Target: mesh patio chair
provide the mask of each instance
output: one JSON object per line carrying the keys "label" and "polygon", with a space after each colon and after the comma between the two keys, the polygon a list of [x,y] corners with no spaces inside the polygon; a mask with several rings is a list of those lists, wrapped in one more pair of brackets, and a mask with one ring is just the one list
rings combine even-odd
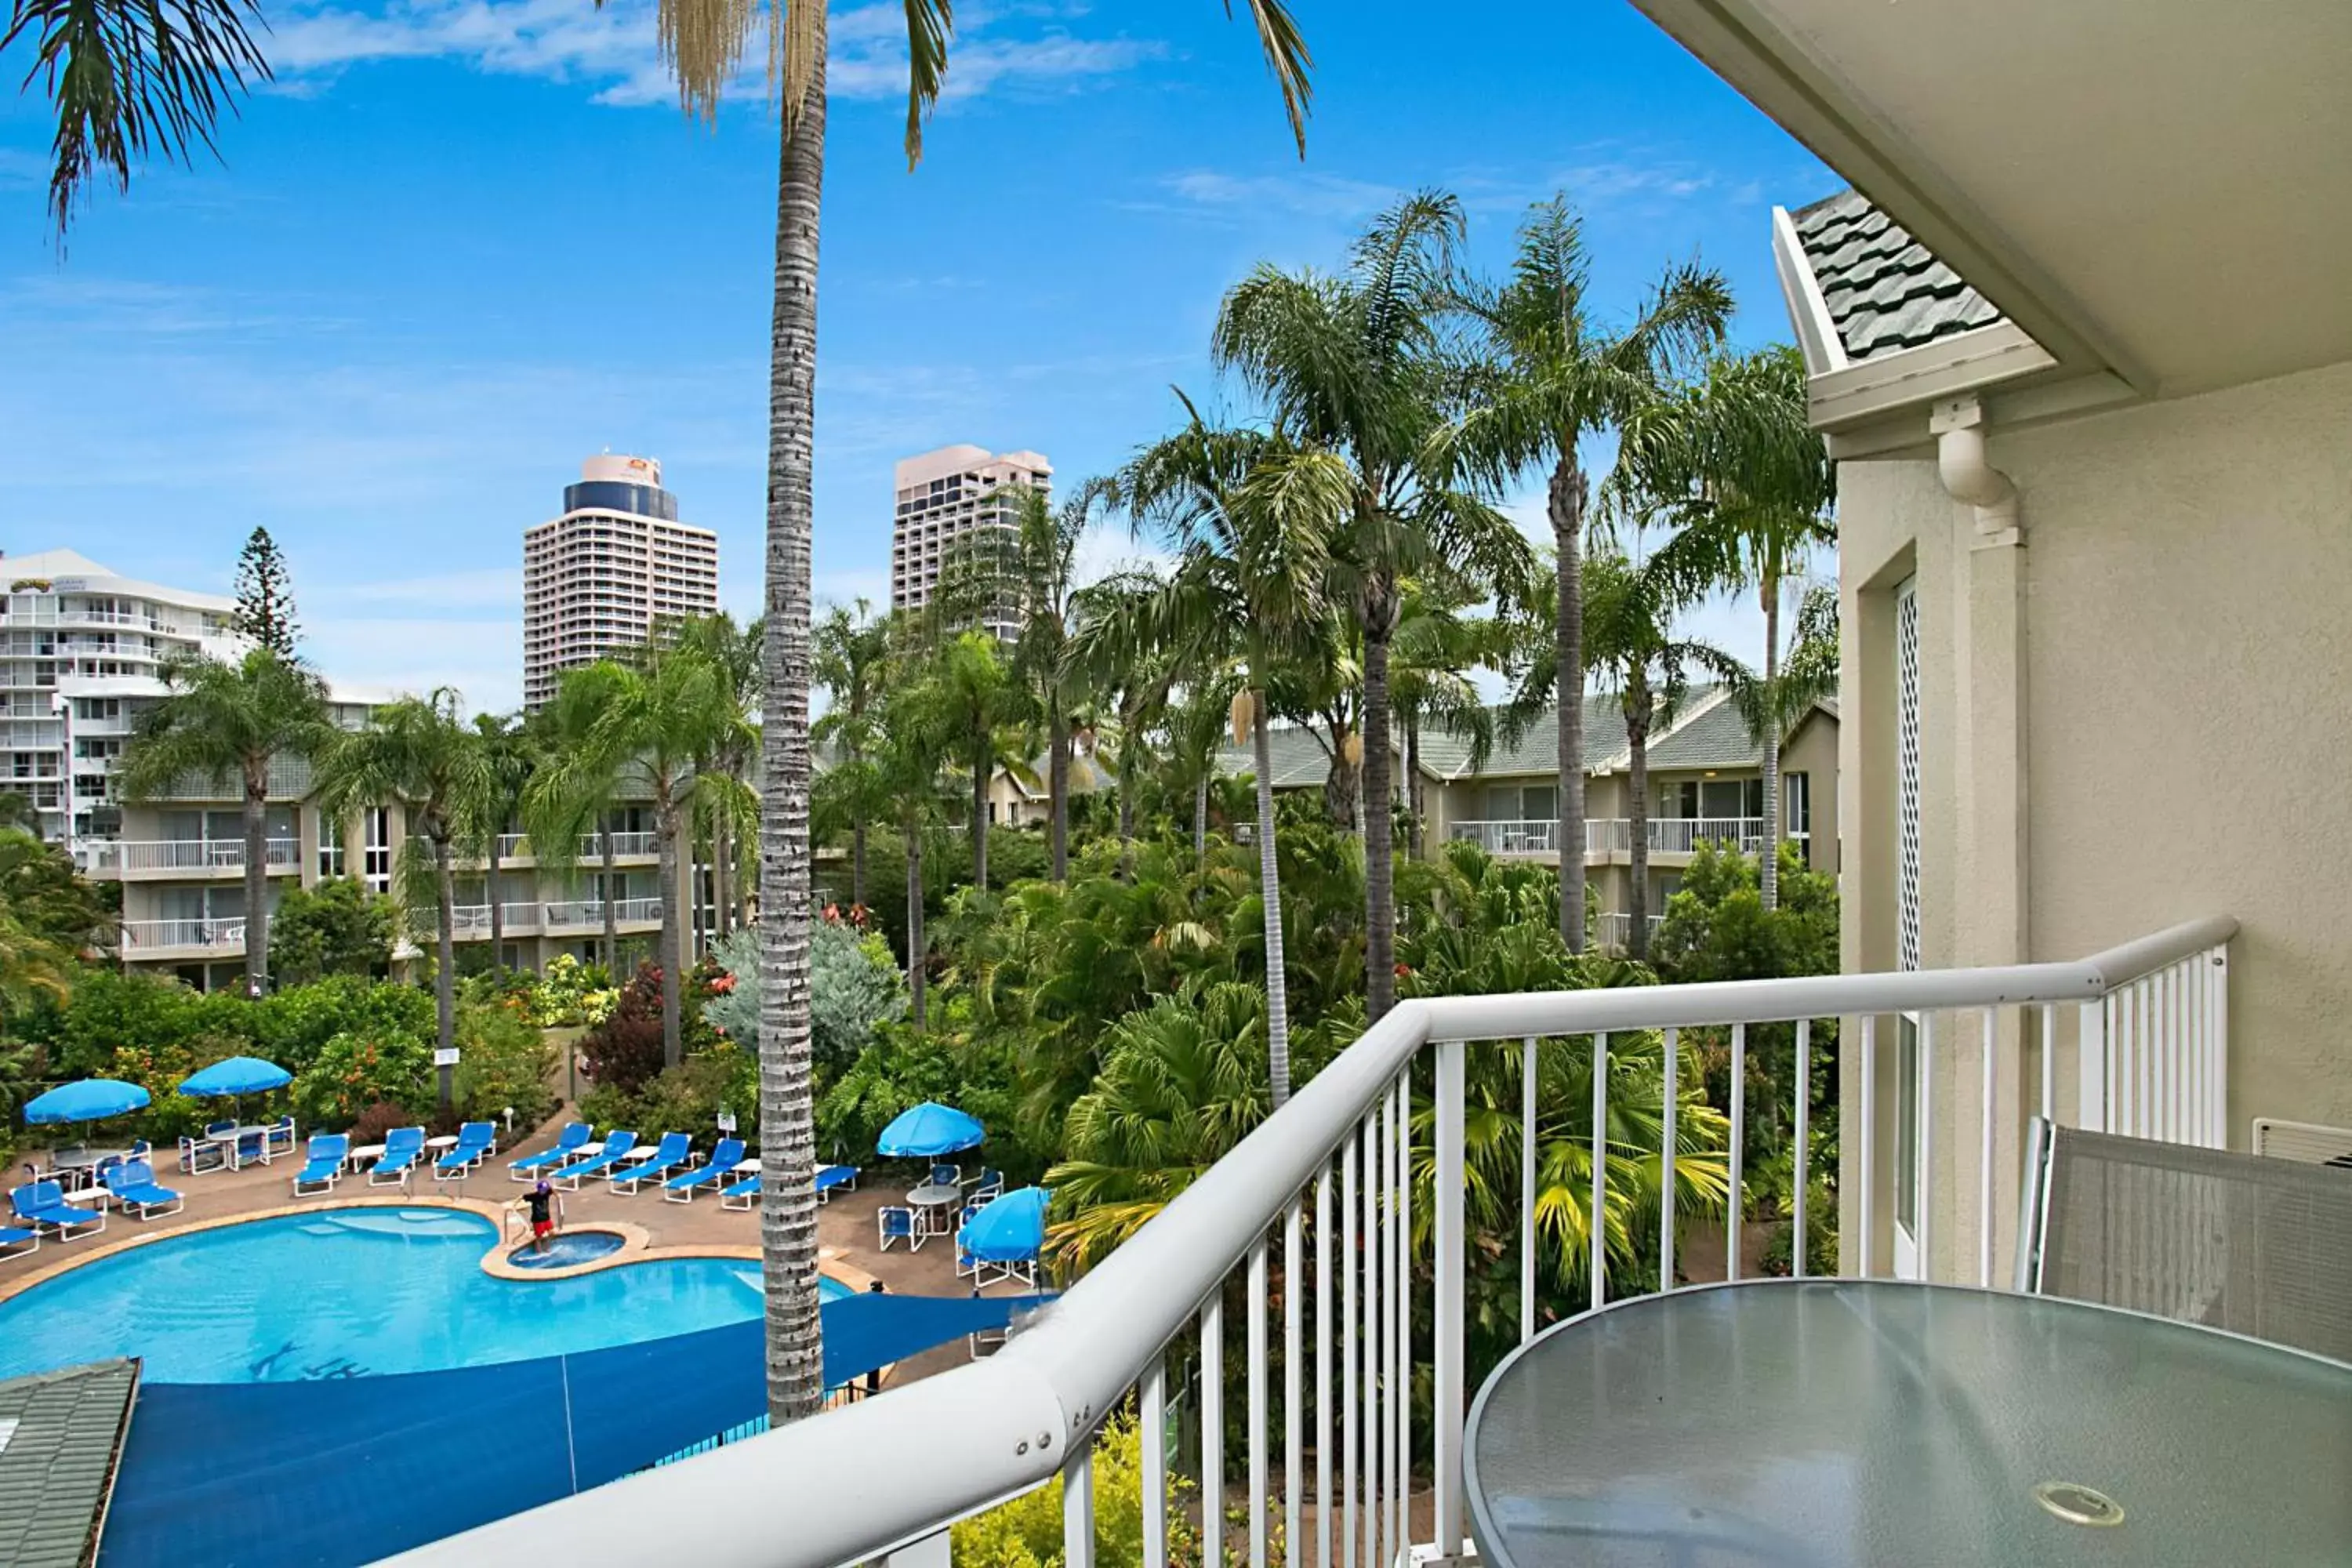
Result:
{"label": "mesh patio chair", "polygon": [[2294,1162],[2066,1129],[2036,1118],[2032,1126],[2016,1283],[2021,1290],[2124,1308],[2252,1337],[2352,1363],[2352,1173]]}

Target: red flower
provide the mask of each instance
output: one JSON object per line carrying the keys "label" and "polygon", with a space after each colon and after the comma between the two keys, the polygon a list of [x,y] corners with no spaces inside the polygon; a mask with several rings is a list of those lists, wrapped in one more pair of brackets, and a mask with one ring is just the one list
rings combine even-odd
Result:
{"label": "red flower", "polygon": [[1413,972],[1408,964],[1399,962],[1394,966],[1395,973],[1399,978],[1410,976]]}

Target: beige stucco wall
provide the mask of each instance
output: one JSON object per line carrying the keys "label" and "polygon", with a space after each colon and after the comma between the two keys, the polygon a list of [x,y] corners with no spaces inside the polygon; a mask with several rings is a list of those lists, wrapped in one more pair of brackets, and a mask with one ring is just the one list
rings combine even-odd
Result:
{"label": "beige stucco wall", "polygon": [[[1916,572],[1922,669],[1922,948],[1927,965],[2075,957],[2198,915],[2233,914],[2243,925],[2231,959],[2229,1138],[2242,1149],[2258,1114],[2352,1125],[2351,888],[2337,850],[2352,833],[2352,363],[2252,385],[1991,437],[1990,458],[2021,489],[2022,633],[2001,669],[1985,659],[1986,560],[1971,550],[1972,519],[1945,497],[1927,461],[1847,463],[1841,469],[1841,563],[1846,642],[1841,752],[1846,967],[1881,970],[1895,963],[1893,585]],[[2018,816],[2026,840],[2021,890],[1980,828],[2009,775],[1962,740],[1969,703],[2000,699],[2006,679],[2024,707]],[[1975,1071],[1972,1058],[1949,1051],[1937,1077]],[[1850,1113],[1861,1110],[1852,1060],[1845,1076]],[[2021,893],[2013,925],[2000,907]]]}

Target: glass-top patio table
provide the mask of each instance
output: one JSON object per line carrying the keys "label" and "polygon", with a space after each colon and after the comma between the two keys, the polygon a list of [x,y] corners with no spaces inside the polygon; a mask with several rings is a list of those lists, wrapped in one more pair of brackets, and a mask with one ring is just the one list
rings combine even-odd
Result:
{"label": "glass-top patio table", "polygon": [[2352,1564],[2352,1366],[2185,1324],[2052,1299],[1896,1281],[1747,1281],[1632,1300],[1555,1326],[1505,1360],[1476,1399],[1465,1445],[1472,1528],[1484,1563],[1496,1568],[1919,1564]]}

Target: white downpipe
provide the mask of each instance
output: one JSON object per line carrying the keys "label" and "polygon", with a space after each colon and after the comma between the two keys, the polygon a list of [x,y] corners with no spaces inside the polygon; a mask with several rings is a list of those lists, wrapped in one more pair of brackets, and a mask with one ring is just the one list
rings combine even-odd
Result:
{"label": "white downpipe", "polygon": [[1937,439],[1937,471],[1944,488],[1954,500],[1973,508],[1979,538],[1985,542],[2016,543],[2020,539],[2017,489],[2008,476],[1991,466],[1987,451],[1986,417],[1981,404],[1975,397],[1963,397],[1937,405],[1929,424]]}

